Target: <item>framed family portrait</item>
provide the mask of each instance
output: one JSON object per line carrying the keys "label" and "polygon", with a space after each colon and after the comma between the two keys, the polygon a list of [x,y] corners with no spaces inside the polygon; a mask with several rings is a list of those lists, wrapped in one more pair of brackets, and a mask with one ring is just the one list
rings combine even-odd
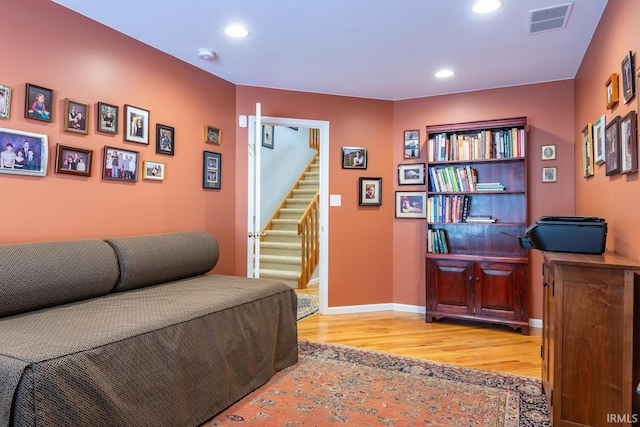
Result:
{"label": "framed family portrait", "polygon": [[104,160],[102,168],[102,178],[105,179],[132,182],[136,182],[138,179],[139,152],[106,146],[104,148]]}
{"label": "framed family portrait", "polygon": [[620,120],[621,159],[621,174],[636,173],[638,170],[638,159],[637,136],[637,120],[635,111],[631,111]]}
{"label": "framed family portrait", "polygon": [[413,192],[397,191],[395,194],[395,218],[426,218],[426,205],[427,199],[426,192],[418,192],[420,191]]}
{"label": "framed family portrait", "polygon": [[52,121],[53,107],[54,103],[53,98],[54,94],[53,90],[27,83],[26,85],[25,104],[25,118],[50,122]]}
{"label": "framed family portrait", "polygon": [[593,125],[593,136],[594,156],[594,160],[596,164],[601,164],[605,162],[605,138],[606,116],[602,115]]}
{"label": "framed family portrait", "polygon": [[80,148],[57,144],[56,149],[56,159],[55,172],[59,173],[84,176],[91,176],[91,170],[93,150],[84,149]]}
{"label": "framed family portrait", "polygon": [[150,114],[148,110],[143,109],[129,105],[124,105],[124,115],[126,122],[125,140],[127,141],[145,144],[149,144],[149,118]]}
{"label": "framed family portrait", "polygon": [[611,109],[617,104],[619,100],[618,87],[618,77],[617,73],[613,73],[609,78],[605,84],[606,109]]}
{"label": "framed family portrait", "polygon": [[145,159],[143,167],[143,179],[150,180],[158,180],[163,181],[165,177],[165,164],[161,162],[146,160]]}
{"label": "framed family portrait", "polygon": [[116,134],[118,133],[119,117],[119,107],[114,105],[109,104],[102,102],[98,102],[97,112],[97,130],[101,132]]}
{"label": "framed family portrait", "polygon": [[83,134],[88,134],[87,123],[88,125],[89,105],[90,104],[66,98],[65,101],[65,112],[64,131],[69,132]]}
{"label": "framed family portrait", "polygon": [[160,154],[164,154],[174,156],[175,134],[175,130],[173,127],[157,123],[156,126],[156,153]]}
{"label": "framed family portrait", "polygon": [[273,149],[274,147],[274,130],[275,130],[273,125],[262,125],[262,146],[268,148]]}
{"label": "framed family portrait", "polygon": [[419,130],[405,130],[403,134],[404,140],[404,159],[416,158],[420,158],[419,147]]}
{"label": "framed family portrait", "polygon": [[424,162],[419,164],[402,164],[398,165],[398,181],[399,185],[425,185],[425,166]]}
{"label": "framed family portrait", "polygon": [[221,130],[218,128],[212,126],[206,125],[205,128],[204,138],[206,143],[210,143],[220,145],[221,143]]}
{"label": "framed family portrait", "polygon": [[544,183],[548,183],[557,182],[557,167],[543,167],[542,170],[542,182]]}
{"label": "framed family portrait", "polygon": [[11,87],[4,85],[0,85],[0,118],[10,118],[11,93]]}
{"label": "framed family portrait", "polygon": [[381,206],[381,192],[382,178],[375,178],[359,177],[359,206]]}
{"label": "framed family portrait", "polygon": [[342,169],[367,169],[367,149],[360,147],[342,147]]}
{"label": "framed family portrait", "polygon": [[605,154],[606,158],[605,165],[605,171],[606,177],[620,172],[620,147],[619,128],[620,116],[617,116],[607,124],[605,130]]}
{"label": "framed family portrait", "polygon": [[46,176],[48,161],[48,139],[47,135],[2,128],[0,128],[0,173],[37,176]]}
{"label": "framed family portrait", "polygon": [[632,100],[635,95],[635,84],[634,73],[635,71],[633,57],[633,53],[630,51],[625,57],[622,62],[621,68],[622,74],[622,86],[623,100],[624,104],[628,103]]}
{"label": "framed family portrait", "polygon": [[594,165],[593,146],[592,129],[592,125],[590,122],[582,131],[582,148],[583,170],[583,177],[589,177],[594,175]]}
{"label": "framed family portrait", "polygon": [[204,151],[203,166],[203,188],[208,189],[221,189],[221,154],[212,152]]}

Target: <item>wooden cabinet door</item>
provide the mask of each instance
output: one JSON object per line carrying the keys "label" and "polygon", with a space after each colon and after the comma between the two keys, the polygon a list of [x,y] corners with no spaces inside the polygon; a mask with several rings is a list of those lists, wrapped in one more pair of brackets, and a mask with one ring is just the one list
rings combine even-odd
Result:
{"label": "wooden cabinet door", "polygon": [[427,283],[427,312],[431,311],[456,314],[469,314],[473,313],[473,289],[470,285],[473,274],[473,263],[468,261],[435,259],[431,259],[427,261],[428,282]]}
{"label": "wooden cabinet door", "polygon": [[523,276],[523,266],[519,264],[482,262],[475,265],[475,314],[498,319],[519,320],[524,318],[522,283],[527,280]]}
{"label": "wooden cabinet door", "polygon": [[555,305],[554,290],[555,286],[553,270],[546,264],[543,267],[543,309],[542,346],[541,350],[542,364],[542,381],[544,391],[548,405],[550,415],[550,419],[553,419],[553,407],[552,394],[554,385],[555,331]]}

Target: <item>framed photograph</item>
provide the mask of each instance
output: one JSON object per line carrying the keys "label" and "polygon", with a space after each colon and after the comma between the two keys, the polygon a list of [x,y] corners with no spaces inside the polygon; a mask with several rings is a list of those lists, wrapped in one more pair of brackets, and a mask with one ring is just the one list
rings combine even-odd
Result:
{"label": "framed photograph", "polygon": [[582,147],[583,169],[583,177],[589,177],[594,175],[594,165],[593,146],[592,129],[592,125],[590,122],[582,131]]}
{"label": "framed photograph", "polygon": [[89,104],[67,98],[65,100],[65,112],[64,131],[73,133],[88,134],[88,126]]}
{"label": "framed photograph", "polygon": [[556,147],[555,143],[550,145],[543,145],[541,149],[541,158],[543,161],[548,160],[555,160],[556,158]]}
{"label": "framed photograph", "polygon": [[203,166],[203,188],[208,189],[221,189],[221,154],[212,152],[204,151]]}
{"label": "framed photograph", "polygon": [[129,105],[124,105],[124,115],[126,122],[125,140],[127,141],[145,144],[149,144],[149,118],[150,114],[149,111]]}
{"label": "framed photograph", "polygon": [[619,128],[620,116],[617,116],[607,124],[605,130],[605,152],[606,158],[605,165],[605,174],[608,176],[613,175],[620,172],[620,147]]}
{"label": "framed photograph", "polygon": [[272,125],[263,125],[262,128],[262,146],[268,148],[273,149],[274,147],[274,126]]}
{"label": "framed photograph", "polygon": [[68,174],[84,176],[91,176],[91,170],[93,150],[84,149],[80,148],[57,144],[56,149],[56,159],[55,172],[58,173]]}
{"label": "framed photograph", "polygon": [[163,181],[165,177],[165,164],[161,162],[145,160],[143,166],[143,179],[150,180],[158,180]]}
{"label": "framed photograph", "polygon": [[419,147],[419,130],[405,130],[403,136],[404,134],[404,159],[415,158],[420,158]]}
{"label": "framed photograph", "polygon": [[220,145],[221,143],[221,130],[218,128],[212,126],[206,125],[205,128],[204,138],[206,143],[210,143]]}
{"label": "framed photograph", "polygon": [[637,136],[637,120],[635,111],[631,111],[620,120],[621,157],[621,174],[636,173],[638,170],[638,159]]}
{"label": "framed photograph", "polygon": [[617,104],[619,100],[618,87],[618,77],[617,73],[612,73],[605,85],[606,93],[605,91],[606,99],[606,109],[611,109]]}
{"label": "framed photograph", "polygon": [[381,192],[382,178],[373,178],[359,177],[359,206],[381,206]]}
{"label": "framed photograph", "polygon": [[0,118],[4,118],[8,119],[10,116],[11,94],[11,87],[4,85],[0,85]]}
{"label": "framed photograph", "polygon": [[160,154],[164,154],[174,156],[175,135],[175,131],[173,127],[157,123],[156,126],[156,153]]}
{"label": "framed photograph", "polygon": [[395,218],[426,218],[426,205],[427,199],[426,192],[418,192],[420,191],[413,192],[397,191],[395,194]]}
{"label": "framed photograph", "polygon": [[625,57],[622,62],[621,68],[622,70],[622,84],[623,100],[624,104],[628,103],[632,100],[635,95],[635,84],[634,73],[635,69],[634,66],[633,55],[630,51]]}
{"label": "framed photograph", "polygon": [[596,164],[601,164],[605,162],[605,138],[606,116],[602,115],[593,125],[593,137],[594,155],[594,159]]}
{"label": "framed photograph", "polygon": [[425,185],[425,166],[424,162],[419,164],[402,164],[398,165],[398,181],[399,185]]}
{"label": "framed photograph", "polygon": [[139,152],[106,146],[104,148],[104,162],[102,168],[102,178],[105,179],[132,182],[136,182],[138,179]]}
{"label": "framed photograph", "polygon": [[98,102],[97,125],[97,131],[115,134],[119,133],[118,132],[119,118],[119,107],[114,105],[109,104],[102,102]]}
{"label": "framed photograph", "polygon": [[25,104],[25,118],[50,122],[52,121],[53,108],[54,102],[53,97],[54,93],[53,90],[27,83],[26,85]]}
{"label": "framed photograph", "polygon": [[367,149],[360,147],[342,147],[342,169],[367,169]]}
{"label": "framed photograph", "polygon": [[39,134],[9,129],[0,128],[0,173],[37,176],[46,176],[48,161],[48,139],[47,135]]}
{"label": "framed photograph", "polygon": [[542,182],[545,183],[557,182],[557,167],[543,167],[542,170]]}

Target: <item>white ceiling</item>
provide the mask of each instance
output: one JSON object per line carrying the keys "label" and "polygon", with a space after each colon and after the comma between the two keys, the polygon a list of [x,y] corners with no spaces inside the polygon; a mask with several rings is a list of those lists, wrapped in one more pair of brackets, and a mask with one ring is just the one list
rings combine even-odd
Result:
{"label": "white ceiling", "polygon": [[[504,0],[504,6],[492,15],[475,15],[470,10],[474,0],[127,0],[90,1],[83,0],[52,0],[55,2],[235,84],[387,100],[398,100],[568,79],[574,78],[608,0],[574,0],[566,28],[529,35],[529,11],[563,4],[571,0]],[[224,35],[223,28],[230,23],[243,23],[252,32],[247,39],[232,39]],[[434,77],[434,73],[445,66],[457,72],[452,78],[442,80]],[[217,55],[211,62],[197,57],[198,48],[211,48]]]}

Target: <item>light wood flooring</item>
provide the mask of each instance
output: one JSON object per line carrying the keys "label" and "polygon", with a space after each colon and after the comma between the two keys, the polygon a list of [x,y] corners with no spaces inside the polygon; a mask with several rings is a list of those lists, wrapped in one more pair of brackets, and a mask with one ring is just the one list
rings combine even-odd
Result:
{"label": "light wood flooring", "polygon": [[[315,314],[298,322],[298,338],[312,341],[352,346],[364,349],[380,351],[455,365],[510,374],[540,378],[541,372],[540,348],[541,344],[541,330],[537,328],[530,328],[531,334],[526,336],[507,327],[449,320],[434,321],[431,325],[425,322],[424,315],[393,311],[382,312],[324,316]],[[298,292],[318,294],[318,286],[312,286]]]}

